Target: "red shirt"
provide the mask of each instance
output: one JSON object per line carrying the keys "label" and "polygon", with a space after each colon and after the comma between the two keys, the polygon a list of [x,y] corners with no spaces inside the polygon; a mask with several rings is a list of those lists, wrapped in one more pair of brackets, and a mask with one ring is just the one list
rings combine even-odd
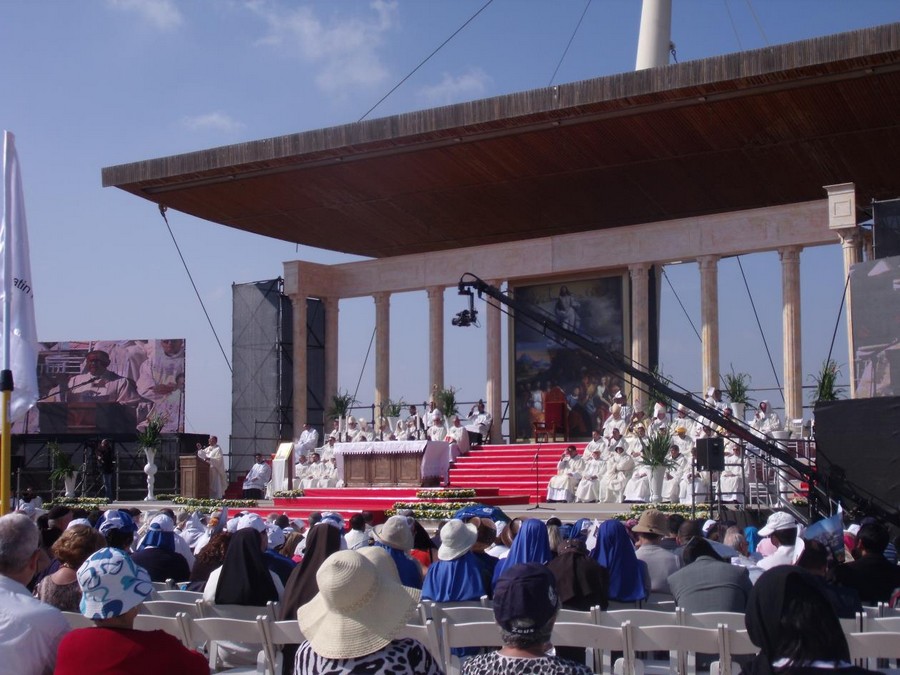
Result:
{"label": "red shirt", "polygon": [[64,636],[59,645],[54,675],[160,675],[164,673],[177,673],[187,675],[209,675],[208,660],[198,652],[185,648],[178,639],[161,630],[147,631],[93,627],[72,630]]}

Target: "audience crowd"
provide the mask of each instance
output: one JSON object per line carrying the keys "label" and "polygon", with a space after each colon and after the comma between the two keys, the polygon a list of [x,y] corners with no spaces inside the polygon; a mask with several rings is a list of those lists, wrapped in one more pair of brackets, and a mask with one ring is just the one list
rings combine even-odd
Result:
{"label": "audience crowd", "polygon": [[[743,667],[749,673],[864,672],[852,666],[838,618],[851,618],[866,605],[897,602],[900,571],[886,525],[869,518],[847,526],[839,546],[810,537],[790,512],[774,511],[760,528],[713,520],[695,521],[649,508],[636,520],[576,521],[492,518],[462,514],[439,525],[432,538],[410,512],[402,511],[373,526],[371,513],[354,514],[347,523],[335,512],[312,513],[307,523],[280,514],[175,512],[114,509],[88,513],[57,506],[36,520],[22,511],[0,517],[0,644],[4,645],[3,673],[208,673],[207,659],[163,632],[134,630],[135,619],[157,580],[174,579],[183,588],[200,591],[208,604],[260,606],[276,601],[280,620],[297,620],[306,642],[284,648],[285,673],[441,673],[442,660],[425,645],[397,636],[422,600],[449,603],[490,599],[504,645],[497,651],[469,648],[457,650],[465,673],[588,673],[582,648],[552,648],[551,632],[559,609],[614,609],[667,601],[689,613],[717,611],[745,613],[747,631],[760,653]],[[218,667],[254,666],[258,648],[239,643],[220,644]],[[96,626],[71,630],[62,612],[80,612]]]}

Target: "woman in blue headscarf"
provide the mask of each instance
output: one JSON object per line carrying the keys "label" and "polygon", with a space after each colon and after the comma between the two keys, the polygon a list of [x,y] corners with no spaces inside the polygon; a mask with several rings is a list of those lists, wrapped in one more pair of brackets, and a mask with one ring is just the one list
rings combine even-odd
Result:
{"label": "woman in blue headscarf", "polygon": [[756,553],[757,546],[759,542],[760,538],[758,534],[758,528],[751,526],[747,526],[744,530],[744,536],[747,542],[749,551],[751,555]]}
{"label": "woman in blue headscarf", "polygon": [[509,569],[513,566],[530,562],[544,564],[548,563],[553,557],[550,547],[547,528],[544,522],[537,519],[528,519],[523,521],[518,533],[513,541],[508,554],[506,558],[500,560],[495,569],[491,586],[496,586],[497,582],[505,569]]}
{"label": "woman in blue headscarf", "polygon": [[179,581],[187,581],[190,577],[190,569],[186,559],[175,550],[174,522],[166,514],[160,514],[152,520],[148,531],[138,550],[132,556],[134,562],[145,568],[148,572],[152,581],[165,581],[170,578]]}
{"label": "woman in blue headscarf", "polygon": [[646,569],[646,564],[637,559],[634,546],[622,521],[612,519],[603,522],[600,526],[595,547],[591,552],[592,557],[609,572],[609,600],[623,602],[634,602],[642,600],[649,594],[649,575]]}

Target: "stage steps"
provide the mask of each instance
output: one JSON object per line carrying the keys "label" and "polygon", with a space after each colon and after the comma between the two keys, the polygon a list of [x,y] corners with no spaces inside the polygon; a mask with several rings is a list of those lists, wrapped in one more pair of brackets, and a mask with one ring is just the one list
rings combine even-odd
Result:
{"label": "stage steps", "polygon": [[[530,503],[535,503],[536,492],[542,502],[545,496],[547,482],[556,472],[557,463],[570,443],[552,443],[505,445],[488,445],[473,450],[467,455],[457,459],[450,471],[450,488],[497,488],[500,495],[528,494]],[[584,450],[586,443],[574,443],[581,454]]]}

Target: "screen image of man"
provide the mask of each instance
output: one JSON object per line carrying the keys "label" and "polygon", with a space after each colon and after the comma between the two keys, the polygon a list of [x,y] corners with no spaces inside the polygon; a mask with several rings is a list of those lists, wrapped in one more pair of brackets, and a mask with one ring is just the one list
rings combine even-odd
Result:
{"label": "screen image of man", "polygon": [[163,432],[183,432],[185,353],[184,339],[162,339],[155,344],[153,352],[140,366],[140,374],[135,386],[139,395],[153,403],[153,408],[148,417],[158,415],[164,419]]}
{"label": "screen image of man", "polygon": [[137,404],[140,400],[134,382],[125,377],[120,376],[108,369],[110,362],[109,356],[105,351],[95,350],[87,353],[85,357],[84,372],[70,378],[51,392],[50,400],[65,402],[113,402],[125,404]]}

